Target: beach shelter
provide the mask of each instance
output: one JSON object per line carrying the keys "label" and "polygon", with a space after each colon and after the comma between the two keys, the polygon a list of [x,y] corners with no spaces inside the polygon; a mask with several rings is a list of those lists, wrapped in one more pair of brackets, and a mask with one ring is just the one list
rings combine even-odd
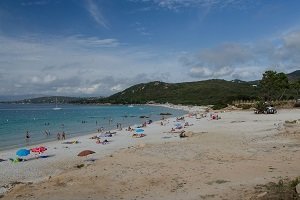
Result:
{"label": "beach shelter", "polygon": [[82,156],[87,156],[91,154],[94,154],[96,152],[89,150],[85,150],[81,152],[76,156],[84,157]]}
{"label": "beach shelter", "polygon": [[[86,161],[88,161],[87,156],[91,154],[94,154],[96,152],[89,150],[85,150],[81,152],[76,156],[84,157],[85,156],[86,157]],[[91,161],[94,161],[92,158]]]}
{"label": "beach shelter", "polygon": [[16,155],[21,157],[26,156],[30,154],[30,150],[24,149],[19,149],[16,153]]}
{"label": "beach shelter", "polygon": [[145,129],[136,129],[135,132],[135,134],[133,134],[133,137],[140,138],[145,136],[144,132],[143,134],[144,130]]}
{"label": "beach shelter", "polygon": [[134,131],[138,134],[140,134],[144,132],[144,129],[137,129]]}

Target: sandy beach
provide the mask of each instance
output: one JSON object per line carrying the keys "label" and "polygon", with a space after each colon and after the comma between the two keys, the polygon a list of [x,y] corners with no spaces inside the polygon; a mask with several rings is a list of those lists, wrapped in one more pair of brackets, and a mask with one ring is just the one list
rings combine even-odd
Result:
{"label": "sandy beach", "polygon": [[[95,140],[88,139],[95,134],[70,139],[65,141],[79,141],[79,144],[64,144],[60,141],[42,144],[48,148],[46,153],[47,157],[38,159],[30,155],[28,161],[17,163],[6,161],[0,162],[0,182],[2,199],[144,199],[259,199],[261,192],[256,189],[257,184],[265,184],[271,181],[277,181],[281,178],[293,178],[299,176],[300,156],[299,152],[300,148],[300,112],[298,108],[288,110],[279,110],[277,114],[271,115],[257,115],[250,111],[234,111],[218,112],[219,120],[212,120],[209,112],[206,117],[196,119],[196,116],[186,115],[185,120],[178,122],[175,117],[164,121],[155,122],[144,128],[146,136],[142,138],[133,138],[131,132],[125,130],[119,131],[112,138],[106,138],[110,141],[107,145],[96,144]],[[180,138],[178,133],[171,133],[170,130],[178,123],[186,123],[190,124],[183,129],[188,137]],[[6,159],[15,157],[15,150],[0,152],[0,159]],[[87,157],[77,157],[78,152],[86,149],[97,152]],[[197,107],[177,107],[188,110],[192,113],[203,112],[203,108]],[[299,120],[295,123],[290,124],[285,121]],[[80,168],[75,167],[81,164],[85,165]]]}

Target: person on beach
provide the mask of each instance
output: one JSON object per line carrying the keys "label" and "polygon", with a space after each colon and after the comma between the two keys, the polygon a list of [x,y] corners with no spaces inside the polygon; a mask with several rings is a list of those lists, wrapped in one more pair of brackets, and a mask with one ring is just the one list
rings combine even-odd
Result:
{"label": "person on beach", "polygon": [[127,130],[128,131],[133,131],[133,129],[129,126]]}
{"label": "person on beach", "polygon": [[101,143],[104,145],[109,143],[110,142],[106,139]]}
{"label": "person on beach", "polygon": [[121,123],[117,123],[117,128],[118,130],[122,130],[122,128]]}
{"label": "person on beach", "polygon": [[30,138],[29,131],[27,129],[26,133],[26,137],[25,135],[26,140],[29,140]]}
{"label": "person on beach", "polygon": [[65,132],[63,130],[62,135],[62,140],[65,140],[66,136],[65,138]]}
{"label": "person on beach", "polygon": [[181,132],[179,136],[180,138],[184,138],[187,137],[184,130],[182,131]]}
{"label": "person on beach", "polygon": [[96,144],[100,144],[101,142],[99,137],[97,137],[96,140]]}
{"label": "person on beach", "polygon": [[60,133],[57,133],[57,140],[60,140]]}

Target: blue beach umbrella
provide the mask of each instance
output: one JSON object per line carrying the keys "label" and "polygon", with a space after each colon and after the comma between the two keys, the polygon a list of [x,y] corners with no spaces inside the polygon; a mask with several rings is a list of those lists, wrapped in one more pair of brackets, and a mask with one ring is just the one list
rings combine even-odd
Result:
{"label": "blue beach umbrella", "polygon": [[138,133],[143,133],[145,131],[142,129],[136,129],[135,132]]}
{"label": "blue beach umbrella", "polygon": [[16,153],[17,156],[26,156],[30,154],[30,150],[24,149],[19,149]]}

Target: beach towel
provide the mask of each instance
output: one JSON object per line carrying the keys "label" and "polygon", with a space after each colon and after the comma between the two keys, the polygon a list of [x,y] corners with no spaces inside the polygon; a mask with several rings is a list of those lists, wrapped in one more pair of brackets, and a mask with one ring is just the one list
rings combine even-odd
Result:
{"label": "beach towel", "polygon": [[78,141],[68,141],[66,142],[61,143],[63,144],[78,144],[80,142]]}
{"label": "beach towel", "polygon": [[13,163],[17,163],[22,161],[26,161],[26,160],[21,158],[17,158],[13,159],[14,158],[9,158],[9,160]]}

